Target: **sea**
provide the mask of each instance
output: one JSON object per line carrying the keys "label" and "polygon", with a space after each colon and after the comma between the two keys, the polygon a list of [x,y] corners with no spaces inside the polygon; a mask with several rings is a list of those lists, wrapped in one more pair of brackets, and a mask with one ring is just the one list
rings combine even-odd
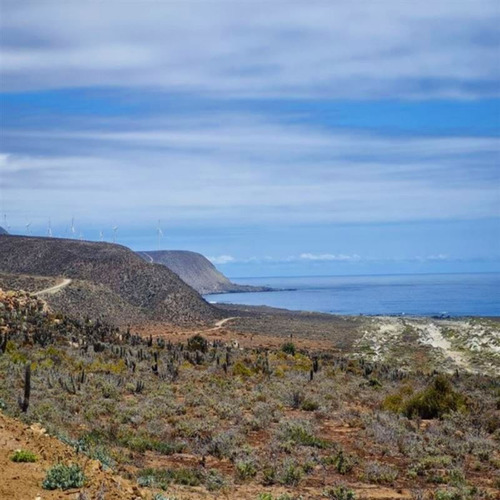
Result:
{"label": "sea", "polygon": [[262,278],[232,278],[235,283],[273,287],[278,290],[270,292],[215,294],[205,295],[206,300],[212,303],[226,303],[267,306],[295,310],[310,311],[344,315],[398,315],[451,317],[474,316],[500,316],[500,273],[483,273],[479,274],[427,274],[405,275],[271,277]]}

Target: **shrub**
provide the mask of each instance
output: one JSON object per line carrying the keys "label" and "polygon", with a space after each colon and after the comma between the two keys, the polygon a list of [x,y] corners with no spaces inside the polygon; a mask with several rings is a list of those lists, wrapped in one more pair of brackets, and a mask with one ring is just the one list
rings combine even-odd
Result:
{"label": "shrub", "polygon": [[289,422],[284,423],[281,429],[282,437],[295,443],[303,446],[307,446],[319,448],[327,448],[329,444],[328,442],[313,435],[307,427],[299,422]]}
{"label": "shrub", "polygon": [[241,461],[236,463],[236,470],[238,478],[242,480],[248,479],[254,477],[257,473],[257,469],[254,462],[251,460]]}
{"label": "shrub", "polygon": [[283,484],[291,486],[296,486],[300,481],[304,473],[303,468],[290,461],[284,465],[280,478],[280,480]]}
{"label": "shrub", "polygon": [[277,470],[275,466],[271,465],[267,465],[262,469],[263,475],[262,484],[269,486],[275,484],[277,481]]}
{"label": "shrub", "polygon": [[323,494],[328,498],[334,500],[355,500],[356,498],[355,493],[350,489],[345,486],[339,485],[340,486],[331,487],[324,490]]}
{"label": "shrub", "polygon": [[61,489],[66,490],[72,488],[79,488],[83,486],[85,481],[85,477],[79,465],[75,464],[71,465],[57,464],[47,471],[47,474],[42,484],[42,488],[49,490]]}
{"label": "shrub", "polygon": [[224,477],[216,470],[209,470],[205,476],[204,481],[206,488],[210,491],[214,491],[219,490],[226,487],[227,483]]}
{"label": "shrub", "polygon": [[453,411],[459,411],[465,409],[465,398],[454,391],[448,378],[443,375],[438,375],[426,389],[417,393],[403,405],[403,413],[409,418],[417,416],[423,419],[441,418],[444,415]]}
{"label": "shrub", "polygon": [[252,376],[252,370],[248,367],[242,362],[241,361],[237,361],[234,365],[233,370],[233,374],[237,376],[248,377]]}
{"label": "shrub", "polygon": [[368,480],[373,483],[382,484],[392,484],[396,479],[398,475],[398,471],[394,467],[383,464],[376,462],[370,462],[365,469],[365,475]]}
{"label": "shrub", "polygon": [[198,334],[197,334],[187,340],[187,349],[190,351],[199,351],[205,353],[208,351],[208,341],[202,336]]}
{"label": "shrub", "polygon": [[301,408],[302,410],[307,411],[315,411],[319,408],[319,404],[316,402],[310,400],[306,400],[302,403]]}
{"label": "shrub", "polygon": [[296,352],[296,348],[294,344],[292,342],[288,342],[284,344],[283,344],[281,348],[282,351],[287,354],[294,356]]}
{"label": "shrub", "polygon": [[37,461],[38,457],[32,452],[28,450],[23,450],[19,449],[21,450],[16,450],[10,458],[11,462],[24,463],[33,463]]}
{"label": "shrub", "polygon": [[332,458],[332,465],[334,465],[338,473],[344,475],[349,473],[353,469],[354,465],[354,460],[348,455],[344,454],[343,450],[341,450]]}
{"label": "shrub", "polygon": [[189,486],[199,486],[204,479],[202,471],[195,469],[184,468],[178,469],[161,469],[147,468],[139,472],[138,479],[139,485],[143,487],[157,487],[166,490],[170,483],[174,483]]}

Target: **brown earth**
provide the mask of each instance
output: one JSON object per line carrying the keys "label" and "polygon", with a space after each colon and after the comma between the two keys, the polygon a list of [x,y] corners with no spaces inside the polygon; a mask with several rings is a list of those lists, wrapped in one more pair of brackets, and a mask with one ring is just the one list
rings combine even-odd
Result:
{"label": "brown earth", "polygon": [[[100,462],[78,454],[69,447],[57,439],[49,436],[43,428],[36,424],[28,426],[19,421],[7,417],[0,412],[0,499],[19,500],[77,499],[80,492],[85,492],[90,499],[98,498],[99,492],[105,492],[106,500],[124,500],[142,498],[141,493],[136,486],[127,480],[102,469]],[[50,491],[42,489],[42,483],[48,469],[59,462],[79,464],[82,468],[88,480],[84,488],[65,491],[58,490]],[[34,463],[15,463],[10,460],[11,455],[18,449],[33,451],[39,459]]]}

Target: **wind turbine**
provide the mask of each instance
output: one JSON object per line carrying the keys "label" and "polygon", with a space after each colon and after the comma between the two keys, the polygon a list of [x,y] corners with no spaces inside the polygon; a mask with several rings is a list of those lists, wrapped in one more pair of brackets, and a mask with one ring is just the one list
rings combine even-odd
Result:
{"label": "wind turbine", "polygon": [[8,223],[7,218],[7,214],[5,213],[3,214],[4,224],[4,229],[8,231],[9,233],[10,229],[10,225]]}
{"label": "wind turbine", "polygon": [[114,226],[113,229],[113,243],[116,243],[116,235],[118,228],[118,226]]}
{"label": "wind turbine", "polygon": [[53,235],[51,225],[51,220],[49,217],[47,232],[48,237],[51,238],[52,238]]}
{"label": "wind turbine", "polygon": [[74,222],[74,218],[73,216],[71,223],[71,232],[73,236],[74,238],[76,233]]}
{"label": "wind turbine", "polygon": [[80,232],[79,239],[81,241],[83,241],[83,234],[84,233]]}
{"label": "wind turbine", "polygon": [[32,223],[30,222],[25,225],[26,229],[26,233],[29,237],[31,234],[30,227]]}
{"label": "wind turbine", "polygon": [[104,235],[102,230],[101,229],[99,234],[100,238],[100,241],[103,242],[104,240]]}
{"label": "wind turbine", "polygon": [[163,236],[163,232],[161,228],[161,222],[162,221],[158,220],[157,235],[158,233],[158,250],[161,250],[161,239]]}

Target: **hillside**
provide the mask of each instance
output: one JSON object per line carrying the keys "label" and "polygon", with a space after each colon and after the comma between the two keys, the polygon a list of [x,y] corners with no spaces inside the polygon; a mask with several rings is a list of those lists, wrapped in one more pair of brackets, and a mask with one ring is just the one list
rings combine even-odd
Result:
{"label": "hillside", "polygon": [[[138,310],[149,319],[169,322],[178,324],[211,322],[222,314],[212,307],[174,273],[164,266],[147,264],[139,256],[129,249],[119,245],[63,239],[14,236],[2,235],[0,239],[0,271],[5,273],[68,278],[76,281],[51,297],[48,302],[57,302],[59,309],[64,311],[81,310],[82,314],[89,313],[93,316],[102,316],[110,308],[116,307],[116,314],[107,315],[118,317],[109,319],[120,319],[120,312],[130,306],[131,312]],[[95,294],[96,290],[100,297],[107,298],[99,311],[100,303]],[[128,322],[134,318],[127,318]]]}
{"label": "hillside", "polygon": [[197,252],[173,250],[169,251],[151,251],[137,252],[143,259],[151,263],[156,263],[164,265],[175,273],[185,282],[201,294],[220,293],[272,291],[269,287],[258,287],[246,285],[241,285],[233,283],[217,269],[207,258]]}

